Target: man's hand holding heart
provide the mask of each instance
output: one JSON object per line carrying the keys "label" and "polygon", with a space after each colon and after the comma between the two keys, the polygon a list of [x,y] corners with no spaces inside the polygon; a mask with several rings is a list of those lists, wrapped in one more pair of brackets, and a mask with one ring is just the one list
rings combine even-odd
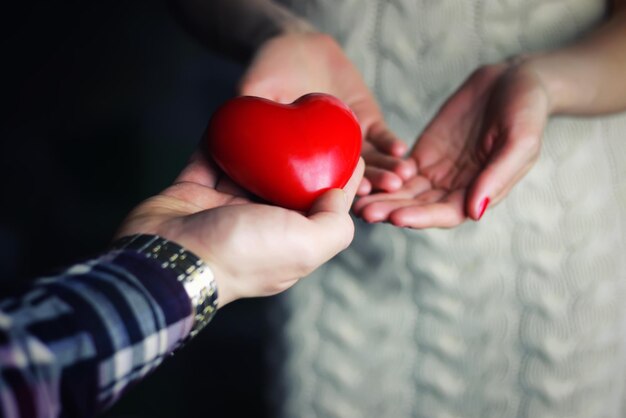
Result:
{"label": "man's hand holding heart", "polygon": [[185,247],[207,262],[215,274],[221,307],[238,298],[266,296],[278,293],[288,288],[348,246],[353,236],[354,226],[349,214],[350,203],[362,178],[364,163],[360,161],[343,190],[332,189],[317,197],[309,211],[304,213],[271,205],[255,203],[248,199],[248,195],[217,167],[210,157],[198,152],[172,185],[158,195],[147,200],[131,212],[117,233],[118,237],[140,233],[160,235]]}

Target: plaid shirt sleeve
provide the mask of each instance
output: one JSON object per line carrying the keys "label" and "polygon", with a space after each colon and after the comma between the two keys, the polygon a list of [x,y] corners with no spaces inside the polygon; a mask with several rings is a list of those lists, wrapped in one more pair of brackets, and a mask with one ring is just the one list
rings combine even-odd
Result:
{"label": "plaid shirt sleeve", "polygon": [[115,251],[93,260],[73,266],[58,276],[38,280],[18,295],[0,300],[0,415],[7,418],[20,417],[90,417],[114,403],[127,388],[141,379],[160,364],[164,357],[173,351],[189,333],[193,323],[192,306],[184,287],[176,280],[175,273],[162,269],[158,263],[132,251]]}

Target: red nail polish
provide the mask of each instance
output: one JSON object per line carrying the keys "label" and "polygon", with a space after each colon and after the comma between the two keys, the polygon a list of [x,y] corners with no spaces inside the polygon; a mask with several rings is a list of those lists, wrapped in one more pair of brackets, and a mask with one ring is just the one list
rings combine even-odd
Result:
{"label": "red nail polish", "polygon": [[479,206],[479,211],[478,220],[480,220],[485,212],[490,202],[490,198],[488,197],[487,197],[483,199]]}

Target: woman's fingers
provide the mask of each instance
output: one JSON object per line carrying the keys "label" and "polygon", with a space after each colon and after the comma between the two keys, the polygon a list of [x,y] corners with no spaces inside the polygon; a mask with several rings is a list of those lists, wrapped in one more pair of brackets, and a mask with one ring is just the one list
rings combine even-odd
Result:
{"label": "woman's fingers", "polygon": [[390,214],[395,211],[403,208],[424,206],[438,202],[445,196],[447,192],[440,190],[432,190],[416,198],[408,199],[390,199],[373,202],[362,208],[360,215],[366,222],[374,222],[389,221]]}
{"label": "woman's fingers", "polygon": [[368,180],[359,191],[360,196],[370,193],[374,190],[381,190],[390,192],[397,190],[402,186],[404,181],[409,179],[414,176],[417,170],[415,163],[412,159],[403,159],[399,157],[383,153],[370,142],[364,141],[362,155],[366,164],[365,178]]}
{"label": "woman's fingers", "polygon": [[366,140],[374,146],[380,152],[391,156],[400,157],[406,153],[408,149],[407,145],[388,129],[385,123],[381,119],[371,125],[368,130],[366,137]]}
{"label": "woman's fingers", "polygon": [[389,171],[395,174],[403,180],[407,180],[416,175],[417,170],[415,161],[412,159],[406,159],[390,156],[382,153],[372,147],[372,148],[362,153],[364,159],[367,165],[370,166]]}
{"label": "woman's fingers", "polygon": [[354,204],[353,209],[357,215],[361,216],[361,211],[367,206],[373,203],[391,200],[408,200],[413,199],[420,194],[429,190],[433,187],[426,177],[416,176],[405,183],[401,189],[391,193],[378,193],[367,196],[361,198]]}
{"label": "woman's fingers", "polygon": [[439,202],[423,205],[409,206],[397,209],[390,213],[389,220],[393,225],[400,227],[405,227],[417,229],[434,228],[451,228],[462,224],[466,219],[464,208],[464,193],[460,190],[454,192]]}
{"label": "woman's fingers", "polygon": [[403,181],[399,176],[392,172],[377,167],[367,166],[365,170],[365,176],[370,183],[372,190],[380,190],[390,192],[396,191],[402,187]]}
{"label": "woman's fingers", "polygon": [[372,189],[372,185],[370,181],[367,178],[363,177],[357,189],[356,194],[356,195],[360,197],[369,195],[371,193]]}
{"label": "woman's fingers", "polygon": [[381,222],[385,221],[399,227],[405,227],[418,229],[429,228],[450,228],[463,223],[467,218],[463,207],[465,194],[462,189],[451,192],[439,189],[431,189],[412,199],[390,199],[370,203],[361,209],[360,216],[368,222]]}

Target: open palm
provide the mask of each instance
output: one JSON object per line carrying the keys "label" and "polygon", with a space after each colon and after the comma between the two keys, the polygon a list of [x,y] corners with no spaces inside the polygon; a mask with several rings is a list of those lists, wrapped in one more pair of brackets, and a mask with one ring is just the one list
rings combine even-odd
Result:
{"label": "open palm", "polygon": [[377,193],[361,198],[354,206],[355,212],[369,222],[386,221],[398,226],[417,228],[458,226],[468,218],[479,220],[488,205],[498,203],[530,169],[539,155],[542,134],[550,112],[548,95],[536,75],[522,65],[503,63],[484,67],[475,72],[443,106],[424,131],[411,152],[409,160],[415,163],[415,173],[398,191]]}

